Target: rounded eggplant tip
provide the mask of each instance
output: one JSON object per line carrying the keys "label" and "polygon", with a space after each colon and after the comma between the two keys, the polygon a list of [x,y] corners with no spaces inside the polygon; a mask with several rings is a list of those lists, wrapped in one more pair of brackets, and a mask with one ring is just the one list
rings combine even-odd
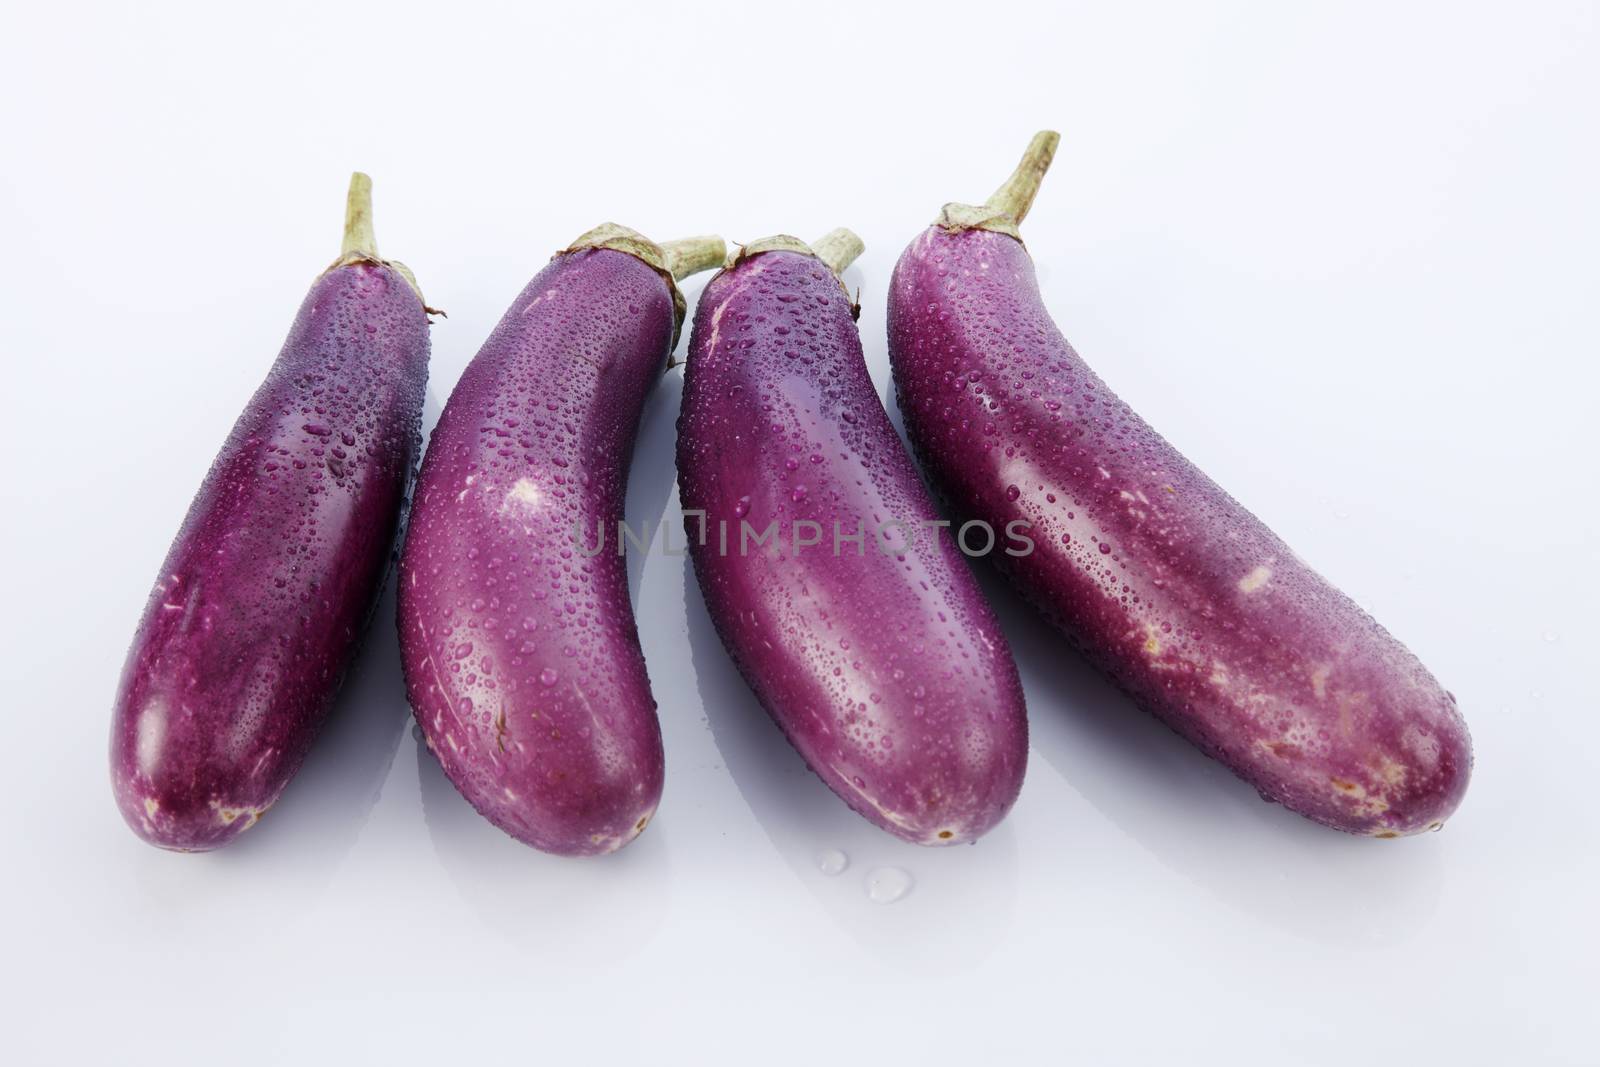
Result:
{"label": "rounded eggplant tip", "polygon": [[968,820],[953,819],[946,815],[916,826],[894,828],[893,832],[907,841],[921,846],[937,848],[960,845],[972,844],[996,826],[1000,820],[995,818],[975,818]]}
{"label": "rounded eggplant tip", "polygon": [[891,814],[882,810],[863,812],[869,819],[894,835],[910,843],[928,847],[942,847],[974,843],[997,826],[1010,810],[1011,803],[973,807],[970,803],[956,804],[937,804],[928,810],[913,814],[897,813]]}
{"label": "rounded eggplant tip", "polygon": [[591,835],[591,839],[597,847],[586,855],[606,855],[619,851],[639,838],[654,818],[656,807],[653,803],[648,809],[637,816],[632,823],[620,832]]}
{"label": "rounded eggplant tip", "polygon": [[974,843],[989,827],[975,831],[969,828],[947,826],[934,832],[918,843],[933,847],[943,847]]}
{"label": "rounded eggplant tip", "polygon": [[1458,735],[1441,744],[1437,757],[1423,762],[1382,759],[1362,771],[1333,773],[1327,777],[1328,793],[1320,798],[1301,794],[1282,797],[1285,806],[1316,821],[1345,832],[1382,840],[1415,836],[1440,830],[1461,804],[1470,778],[1471,752],[1464,735]]}
{"label": "rounded eggplant tip", "polygon": [[1464,771],[1442,781],[1427,794],[1418,796],[1412,803],[1403,827],[1396,827],[1404,837],[1442,830],[1459,808],[1464,797],[1470,773]]}
{"label": "rounded eggplant tip", "polygon": [[1403,795],[1406,826],[1404,834],[1416,834],[1438,831],[1455,814],[1465,797],[1472,775],[1474,758],[1470,735],[1458,718],[1440,744],[1439,757],[1430,774],[1419,777],[1413,789]]}
{"label": "rounded eggplant tip", "polygon": [[652,807],[636,816],[630,824],[620,826],[610,823],[588,829],[570,828],[552,835],[546,831],[538,831],[493,820],[508,834],[522,843],[548,854],[574,858],[605,856],[619,851],[637,839],[653,819],[656,807]]}
{"label": "rounded eggplant tip", "polygon": [[221,848],[258,823],[270,805],[231,805],[215,800],[205,803],[196,802],[190,798],[118,791],[118,806],[124,820],[135,835],[150,845],[164,850],[183,853],[207,852]]}
{"label": "rounded eggplant tip", "polygon": [[663,790],[663,764],[658,758],[652,766],[639,766],[634,774],[592,782],[588,787],[553,804],[532,802],[525,798],[508,801],[497,794],[490,799],[467,789],[461,792],[475,810],[497,828],[519,842],[544,853],[566,857],[602,856],[619,850],[639,837],[655,817]]}

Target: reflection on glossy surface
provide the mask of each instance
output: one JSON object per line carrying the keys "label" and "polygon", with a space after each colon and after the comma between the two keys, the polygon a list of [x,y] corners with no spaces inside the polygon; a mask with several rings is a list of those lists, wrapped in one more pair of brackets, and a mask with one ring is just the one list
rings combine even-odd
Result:
{"label": "reflection on glossy surface", "polygon": [[354,844],[378,800],[410,718],[399,668],[398,644],[393,622],[394,596],[392,573],[362,647],[327,723],[297,777],[257,830],[240,838],[225,854],[245,858],[245,863],[275,863],[295,855],[294,869],[307,870],[306,856],[321,857],[320,865],[331,869]]}
{"label": "reflection on glossy surface", "polygon": [[[401,672],[395,620],[394,559],[403,530],[391,552],[389,571],[356,654],[326,722],[298,773],[262,823],[214,857],[194,857],[187,861],[214,864],[213,876],[281,880],[302,883],[320,893],[353,847],[379,801],[407,723],[411,721]],[[151,860],[140,863],[141,881],[153,898],[166,898],[184,883],[183,866]],[[435,385],[428,386],[424,394],[422,424],[425,433],[437,421],[441,408]],[[295,895],[279,892],[270,899],[289,908]]]}
{"label": "reflection on glossy surface", "polygon": [[[593,968],[613,964],[639,949],[662,923],[670,896],[671,866],[661,826],[653,826],[628,848],[609,856],[581,859],[545,855],[512,839],[479,816],[449,782],[435,758],[414,732],[410,744],[414,747],[424,821],[441,865],[484,929],[522,949],[568,953],[574,963]],[[643,520],[659,526],[672,482],[670,440],[682,380],[672,374],[646,400],[630,476],[624,519],[637,530]],[[628,554],[630,600],[637,611],[646,555]]]}
{"label": "reflection on glossy surface", "polygon": [[[4,217],[11,462],[2,480],[8,768],[0,821],[5,1056],[15,1064],[480,1066],[507,1060],[778,1067],[1087,1065],[1468,1067],[1592,1062],[1600,827],[1590,816],[1600,735],[1594,684],[1600,497],[1582,491],[1596,448],[1596,151],[1590,129],[1600,70],[1592,6],[1559,0],[1503,13],[1391,4],[1378,30],[1370,11],[1281,3],[1223,17],[1202,6],[1037,5],[1001,47],[951,47],[971,6],[904,15],[857,3],[842,19],[746,4],[739,18],[689,18],[671,5],[573,5],[556,25],[534,5],[372,12],[322,4],[314,19],[113,6],[33,5],[1,46],[11,97]],[[871,247],[858,277],[867,360],[885,393],[884,283],[894,256],[943,195],[981,195],[1034,119],[1068,126],[1054,199],[1030,217],[1030,245],[1053,250],[1045,294],[1130,399],[1423,654],[1472,711],[1480,775],[1444,832],[1400,841],[1348,841],[1270,807],[1074,663],[1030,614],[991,590],[1025,675],[1035,752],[1008,831],[932,857],[834,833],[857,818],[801,769],[706,634],[730,702],[703,720],[682,559],[653,555],[629,575],[668,756],[660,814],[637,843],[611,859],[547,865],[494,834],[443,786],[423,795],[407,727],[374,809],[366,746],[328,747],[375,709],[356,699],[390,634],[381,619],[307,766],[261,825],[215,856],[166,854],[135,839],[106,800],[107,702],[159,557],[219,438],[260,376],[226,355],[282,333],[284,300],[300,296],[328,182],[367,162],[394,195],[394,236],[451,317],[434,326],[434,381],[447,390],[519,284],[590,211],[637,210],[637,223],[756,230],[860,222]],[[750,49],[780,33],[787,53],[849,67],[811,93],[812,107],[747,88]],[[670,492],[649,466],[672,440],[642,430],[628,502]],[[918,885],[888,908],[865,898],[866,872],[903,865]],[[624,67],[658,72],[679,106],[670,121]],[[850,867],[830,878],[813,861],[823,846],[849,852]],[[1509,487],[1528,522],[1508,521],[1487,486]],[[1070,109],[999,116],[1001,97]],[[1430,547],[1404,566],[1381,549],[1397,541]]]}
{"label": "reflection on glossy surface", "polygon": [[1278,805],[1264,802],[1252,788],[1138,708],[1064,645],[1066,641],[994,574],[979,573],[1012,644],[1028,694],[1033,752],[1121,830],[1164,864],[1230,905],[1299,936],[1334,945],[1397,943],[1413,935],[1437,907],[1441,886],[1439,836],[1386,841],[1351,836],[1310,823]]}
{"label": "reflection on glossy surface", "polygon": [[[684,597],[693,667],[704,711],[728,771],[778,853],[832,921],[862,946],[893,966],[914,970],[958,971],[976,966],[991,953],[1012,925],[1017,885],[1016,843],[1010,825],[1005,822],[972,846],[933,849],[902,842],[857,816],[811,772],[756,701],[729,659],[705,611],[688,560],[684,560]],[[839,850],[864,872],[889,865],[913,873],[917,891],[891,910],[875,906],[855,877],[829,877],[816,858],[822,849]]]}
{"label": "reflection on glossy surface", "polygon": [[563,969],[615,966],[642,949],[659,928],[667,910],[672,884],[664,837],[655,826],[626,849],[604,856],[576,858],[547,855],[516,841],[479,816],[451,785],[433,755],[422,745],[412,742],[419,776],[423,815],[437,858],[483,931],[515,948],[562,959]]}
{"label": "reflection on glossy surface", "polygon": [[[647,398],[641,418],[629,476],[624,519],[632,530],[641,531],[647,523],[651,538],[644,552],[631,543],[626,544],[628,580],[631,606],[637,616],[639,597],[647,559],[662,555],[667,532],[662,523],[669,521],[674,524],[671,531],[673,549],[682,549],[682,521],[675,511],[669,520],[664,515],[673,490],[675,475],[672,448],[676,418],[682,391],[682,375],[675,371],[670,371]],[[654,682],[656,666],[647,662]],[[608,542],[606,551],[615,551],[615,542]]]}
{"label": "reflection on glossy surface", "polygon": [[[356,843],[380,799],[409,717],[399,665],[398,643],[393,624],[394,597],[392,585],[384,590],[371,626],[327,722],[298,774],[260,825],[222,851],[201,855],[178,855],[142,850],[133,857],[140,885],[153,910],[170,910],[175,922],[184,911],[195,884],[194,865],[205,865],[209,896],[236,894],[249,899],[253,923],[287,920],[325,890]],[[263,883],[276,887],[272,893],[246,893]]]}

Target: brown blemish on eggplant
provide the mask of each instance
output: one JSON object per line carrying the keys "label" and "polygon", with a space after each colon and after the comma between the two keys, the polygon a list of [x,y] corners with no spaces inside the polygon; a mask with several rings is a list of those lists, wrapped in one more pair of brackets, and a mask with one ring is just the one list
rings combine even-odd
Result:
{"label": "brown blemish on eggplant", "polygon": [[[889,304],[889,351],[906,434],[946,502],[994,527],[1025,513],[1039,547],[1024,561],[992,556],[1053,622],[1139,702],[1271,798],[1318,822],[1365,836],[1387,829],[1402,837],[1446,816],[1459,800],[1471,767],[1470,743],[1451,702],[1415,658],[1295,556],[1252,515],[1182,458],[1096,377],[1049,320],[1026,251],[1004,235],[946,232],[936,225],[915,242],[895,268]],[[1159,660],[1150,654],[1138,626],[1167,622],[1159,641],[1174,648]],[[1299,759],[1286,759],[1290,740],[1303,748]],[[1013,483],[1029,497],[1021,503],[1008,492]],[[1034,493],[1065,513],[1032,503]]]}

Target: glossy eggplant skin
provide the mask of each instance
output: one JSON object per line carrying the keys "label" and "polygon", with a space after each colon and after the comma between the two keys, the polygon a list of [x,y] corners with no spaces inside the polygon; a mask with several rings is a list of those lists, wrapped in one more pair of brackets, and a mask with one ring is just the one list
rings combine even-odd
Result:
{"label": "glossy eggplant skin", "polygon": [[525,844],[563,856],[611,852],[638,837],[655,811],[663,789],[664,761],[660,729],[629,597],[625,561],[616,548],[633,444],[646,396],[664,374],[675,326],[673,290],[659,271],[623,250],[590,247],[560,254],[524,288],[457,384],[428,445],[400,566],[399,624],[408,694],[426,742],[459,792],[490,822]]}
{"label": "glossy eggplant skin", "polygon": [[[707,609],[725,646],[761,703],[811,768],[859,814],[898,837],[927,846],[970,842],[999,823],[1018,795],[1026,764],[1027,732],[1023,695],[1008,645],[950,533],[933,527],[939,518],[884,410],[867,371],[850,301],[831,271],[815,256],[781,249],[743,258],[708,283],[699,303],[687,363],[677,459],[690,554]],[[750,543],[772,523],[778,545]]]}
{"label": "glossy eggplant skin", "polygon": [[198,493],[164,563],[138,628],[117,690],[111,741],[111,770],[116,803],[131,829],[151,844],[187,852],[217,848],[257,822],[299,768],[330,708],[380,591],[417,456],[429,351],[429,326],[421,299],[398,269],[377,260],[336,265],[315,282],[272,369],[239,418]]}
{"label": "glossy eggplant skin", "polygon": [[1472,762],[1470,739],[1454,700],[1411,653],[1157,434],[1112,393],[1063,338],[1043,306],[1029,254],[1018,239],[1003,233],[934,225],[908,247],[892,275],[888,328],[892,369],[908,433],[927,475],[955,513],[1001,525],[1017,519],[1030,523],[1036,550],[1024,557],[992,557],[1086,656],[1139,703],[1272,799],[1328,827],[1387,838],[1440,827],[1464,796]]}

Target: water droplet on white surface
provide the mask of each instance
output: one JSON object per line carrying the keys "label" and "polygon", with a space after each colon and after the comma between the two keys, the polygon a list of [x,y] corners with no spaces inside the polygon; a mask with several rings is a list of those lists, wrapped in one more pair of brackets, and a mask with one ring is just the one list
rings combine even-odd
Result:
{"label": "water droplet on white surface", "polygon": [[1558,633],[1551,631],[1547,631],[1542,634],[1543,640],[1547,643],[1554,643],[1560,640],[1560,636]]}
{"label": "water droplet on white surface", "polygon": [[846,870],[849,864],[849,859],[846,853],[836,848],[823,848],[816,853],[815,859],[817,867],[824,875],[835,876]]}
{"label": "water droplet on white surface", "polygon": [[901,899],[909,893],[913,885],[912,876],[905,870],[894,867],[883,867],[875,869],[867,874],[865,884],[868,898],[875,903],[886,905],[891,904]]}

